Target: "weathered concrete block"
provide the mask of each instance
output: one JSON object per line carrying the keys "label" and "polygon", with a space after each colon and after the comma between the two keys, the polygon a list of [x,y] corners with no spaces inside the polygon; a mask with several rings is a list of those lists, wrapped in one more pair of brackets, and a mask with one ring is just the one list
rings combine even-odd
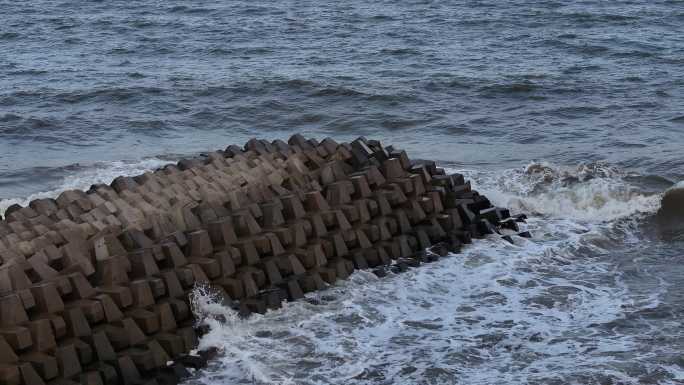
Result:
{"label": "weathered concrete block", "polygon": [[146,336],[137,324],[132,318],[124,318],[120,323],[123,330],[129,346],[133,346],[138,345],[142,343],[146,340]]}
{"label": "weathered concrete block", "polygon": [[64,304],[66,308],[74,307],[78,307],[81,309],[88,320],[89,323],[98,323],[104,319],[104,311],[100,302],[93,300],[75,300]]}
{"label": "weathered concrete block", "polygon": [[396,158],[391,158],[382,162],[382,172],[385,178],[391,180],[401,178],[407,174],[403,168],[400,160]]}
{"label": "weathered concrete block", "polygon": [[277,285],[281,283],[283,279],[277,264],[274,259],[270,259],[263,262],[263,269],[265,272],[269,282],[272,285]]}
{"label": "weathered concrete block", "polygon": [[131,262],[127,257],[121,256],[116,256],[96,260],[96,274],[95,278],[100,284],[108,286],[123,284],[129,282],[128,270],[131,270]]}
{"label": "weathered concrete block", "polygon": [[21,383],[25,385],[44,385],[45,383],[37,372],[29,362],[18,365],[21,375]]}
{"label": "weathered concrete block", "polygon": [[49,320],[45,319],[38,319],[40,320],[31,321],[27,324],[31,334],[31,338],[33,342],[33,346],[36,351],[43,352],[50,350],[57,346],[52,326]]}
{"label": "weathered concrete block", "polygon": [[377,166],[373,165],[368,167],[364,172],[366,176],[369,185],[375,188],[380,188],[387,182],[385,177]]}
{"label": "weathered concrete block", "polygon": [[212,258],[203,258],[193,257],[188,260],[193,264],[199,265],[204,273],[210,280],[217,278],[221,275],[222,271],[220,261],[216,259]]}
{"label": "weathered concrete block", "polygon": [[116,360],[117,356],[111,343],[105,331],[98,331],[93,333],[90,340],[91,344],[94,348],[96,354],[99,360],[103,362],[111,362]]}
{"label": "weathered concrete block", "polygon": [[172,298],[161,301],[160,303],[168,303],[171,307],[175,318],[177,322],[181,322],[185,321],[190,318],[191,315],[189,306],[186,300]]}
{"label": "weathered concrete block", "polygon": [[270,252],[272,256],[277,256],[282,254],[286,252],[280,240],[276,234],[272,233],[266,233],[265,236],[269,243]]}
{"label": "weathered concrete block", "polygon": [[71,338],[60,341],[60,344],[67,345],[71,344],[75,347],[79,360],[82,366],[89,364],[93,361],[94,356],[94,352],[92,346],[80,339],[76,338]]}
{"label": "weathered concrete block", "polygon": [[154,311],[159,321],[159,329],[164,332],[174,331],[177,327],[176,320],[171,305],[167,303],[161,303],[155,306]]}
{"label": "weathered concrete block", "polygon": [[188,249],[186,254],[190,257],[205,257],[211,255],[213,252],[213,246],[210,239],[208,231],[202,230],[197,230],[188,234]]}
{"label": "weathered concrete block", "polygon": [[249,211],[243,211],[235,214],[232,217],[234,227],[238,236],[250,236],[259,234],[262,231],[260,226]]}
{"label": "weathered concrete block", "polygon": [[326,186],[326,198],[330,205],[335,206],[345,205],[352,202],[352,195],[354,192],[354,186],[352,182],[348,181],[339,181]]}
{"label": "weathered concrete block", "polygon": [[12,385],[20,385],[22,379],[20,371],[19,366],[10,364],[0,364],[0,380],[3,384]]}
{"label": "weathered concrete block", "polygon": [[311,292],[321,290],[325,288],[327,284],[323,280],[318,272],[312,271],[298,278],[298,281],[301,287],[303,292]]}
{"label": "weathered concrete block", "polygon": [[242,240],[235,243],[235,247],[239,250],[243,263],[247,265],[254,265],[259,263],[260,259],[259,254],[252,240]]}
{"label": "weathered concrete block", "polygon": [[187,260],[185,256],[182,252],[179,247],[176,243],[163,243],[162,246],[162,251],[166,258],[165,261],[166,262],[165,266],[173,268],[185,266],[187,264]]}
{"label": "weathered concrete block", "polygon": [[95,289],[92,286],[82,273],[76,272],[68,275],[69,281],[72,289],[71,292],[71,296],[75,298],[83,299],[87,299],[93,297],[96,293]]}
{"label": "weathered concrete block", "polygon": [[158,333],[154,338],[164,349],[169,356],[173,358],[179,356],[185,352],[184,340],[180,336],[168,333]]}
{"label": "weathered concrete block", "polygon": [[55,348],[54,355],[57,361],[60,375],[64,378],[70,378],[75,376],[79,374],[82,370],[75,347],[72,345],[65,345]]}
{"label": "weathered concrete block", "polygon": [[328,202],[324,198],[319,191],[312,191],[304,194],[305,199],[304,206],[307,212],[315,212],[326,211],[330,209]]}
{"label": "weathered concrete block", "polygon": [[489,221],[486,219],[480,219],[477,223],[477,228],[479,232],[480,233],[485,235],[487,234],[491,234],[498,233],[498,231],[494,225]]}
{"label": "weathered concrete block", "polygon": [[121,243],[125,248],[126,250],[131,251],[141,249],[145,249],[150,248],[154,246],[154,242],[142,231],[136,228],[131,228],[119,234],[118,238]]}
{"label": "weathered concrete block", "polygon": [[138,307],[146,307],[154,304],[154,297],[152,291],[148,282],[146,279],[138,279],[130,282],[129,286],[131,293],[133,301],[133,306]]}
{"label": "weathered concrete block", "polygon": [[17,351],[25,349],[32,345],[32,340],[30,331],[28,328],[20,326],[11,326],[0,328],[0,335],[12,348],[8,349],[4,342],[0,340],[0,358],[0,362],[8,363],[6,358],[2,359],[8,354],[14,354],[11,350]]}
{"label": "weathered concrete block", "polygon": [[278,202],[265,203],[261,205],[263,216],[262,218],[263,226],[267,228],[272,228],[280,226],[285,223],[285,219],[283,213],[283,208],[282,203]]}
{"label": "weathered concrete block", "polygon": [[79,381],[81,385],[105,385],[102,379],[102,377],[98,371],[89,371],[82,373],[79,377]]}
{"label": "weathered concrete block", "polygon": [[296,278],[289,278],[281,284],[281,288],[287,293],[287,299],[290,301],[298,300],[304,297],[304,294]]}
{"label": "weathered concrete block", "polygon": [[258,254],[261,256],[271,254],[271,244],[268,238],[264,235],[261,234],[250,238],[253,242]]}
{"label": "weathered concrete block", "polygon": [[336,269],[324,267],[325,268],[321,268],[317,269],[317,271],[321,278],[327,283],[331,285],[334,284],[337,279],[337,274]]}
{"label": "weathered concrete block", "polygon": [[130,288],[123,286],[100,286],[97,290],[98,292],[106,294],[112,299],[120,309],[127,308],[133,304],[133,297]]}
{"label": "weathered concrete block", "polygon": [[134,320],[139,328],[146,334],[151,334],[157,332],[159,329],[159,320],[157,314],[147,310],[143,309],[133,309],[126,312],[126,316]]}
{"label": "weathered concrete block", "polygon": [[0,364],[16,363],[19,360],[13,349],[6,341],[4,338],[0,338]]}
{"label": "weathered concrete block", "polygon": [[222,278],[214,282],[224,288],[226,292],[232,300],[239,300],[245,297],[245,291],[242,279],[232,278]]}
{"label": "weathered concrete block", "polygon": [[240,315],[246,316],[252,313],[258,313],[262,314],[266,312],[267,308],[266,303],[263,299],[259,298],[249,298],[240,302]]}
{"label": "weathered concrete block", "polygon": [[244,291],[244,296],[248,298],[258,295],[258,286],[251,272],[247,271],[242,271],[238,273],[238,277],[242,282],[242,287]]}
{"label": "weathered concrete block", "polygon": [[220,276],[225,277],[230,277],[234,275],[236,271],[236,268],[234,260],[230,252],[226,251],[222,251],[217,253],[212,257],[219,262],[220,268]]}
{"label": "weathered concrete block", "polygon": [[141,376],[138,370],[130,356],[121,356],[116,360],[115,365],[117,367],[120,381],[125,385],[137,385],[141,383]]}
{"label": "weathered concrete block", "polygon": [[15,294],[8,294],[0,297],[0,326],[13,326],[22,324],[29,320],[19,295]]}
{"label": "weathered concrete block", "polygon": [[511,230],[517,232],[519,231],[519,227],[515,219],[511,218],[508,218],[504,220],[499,222],[499,226],[502,228]]}
{"label": "weathered concrete block", "polygon": [[70,242],[64,245],[60,248],[64,257],[61,258],[62,269],[62,273],[71,272],[80,272],[86,276],[89,276],[95,273],[95,269],[88,255],[88,252],[83,242],[78,241],[76,242]]}
{"label": "weathered concrete block", "polygon": [[55,313],[64,310],[64,304],[55,283],[51,282],[45,282],[31,286],[31,292],[35,301],[37,310],[46,313]]}
{"label": "weathered concrete block", "polygon": [[92,334],[92,331],[88,322],[83,312],[80,308],[76,307],[71,308],[67,309],[63,313],[67,328],[67,335],[71,337],[86,337]]}
{"label": "weathered concrete block", "polygon": [[131,278],[137,279],[160,274],[159,273],[159,269],[151,249],[140,249],[128,253],[128,259],[130,262],[131,270]]}
{"label": "weathered concrete block", "polygon": [[306,271],[300,260],[295,254],[289,254],[279,259],[279,265],[280,269],[286,272],[295,276],[301,275],[305,273]]}
{"label": "weathered concrete block", "polygon": [[57,361],[55,357],[48,355],[44,353],[36,352],[32,352],[21,356],[21,360],[24,362],[30,363],[43,380],[49,380],[53,379],[59,375],[59,369]]}
{"label": "weathered concrete block", "polygon": [[[152,368],[164,368],[171,359],[158,341],[153,339],[148,341],[146,345],[147,349],[151,354],[153,363]],[[196,346],[196,341],[194,346],[192,347]]]}
{"label": "weathered concrete block", "polygon": [[488,220],[491,224],[498,223],[502,218],[500,215],[499,211],[494,207],[490,207],[492,208],[481,209],[478,214],[479,219],[484,219]]}
{"label": "weathered concrete block", "polygon": [[358,167],[367,164],[369,160],[369,157],[374,153],[368,146],[362,138],[360,138],[351,142],[351,149],[350,149],[354,165]]}
{"label": "weathered concrete block", "polygon": [[193,271],[187,264],[186,267],[174,269],[181,284],[185,289],[190,288],[194,285],[195,281],[195,277],[194,276]]}

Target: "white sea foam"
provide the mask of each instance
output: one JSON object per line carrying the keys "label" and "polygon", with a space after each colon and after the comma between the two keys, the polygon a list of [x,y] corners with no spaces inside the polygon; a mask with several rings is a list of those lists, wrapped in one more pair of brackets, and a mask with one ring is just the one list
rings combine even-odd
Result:
{"label": "white sea foam", "polygon": [[656,212],[660,204],[661,194],[644,194],[623,180],[624,173],[617,169],[600,163],[596,163],[574,167],[561,167],[542,162],[534,162],[523,168],[507,170],[495,173],[472,170],[452,170],[461,172],[471,179],[474,187],[484,194],[497,205],[510,208],[515,211],[542,215],[547,217],[566,218],[592,222],[606,222],[636,214]]}
{"label": "white sea foam", "polygon": [[4,214],[5,210],[10,206],[14,204],[18,204],[24,206],[28,205],[32,200],[42,198],[55,198],[64,190],[76,189],[87,190],[92,184],[103,183],[109,183],[115,178],[119,176],[131,176],[141,174],[145,172],[162,166],[169,163],[169,161],[155,158],[148,158],[135,161],[118,161],[97,163],[91,166],[75,172],[67,176],[52,188],[48,190],[32,194],[27,197],[20,197],[4,199],[0,200],[0,214]]}
{"label": "white sea foam", "polygon": [[380,279],[367,272],[356,272],[350,279],[322,292],[308,295],[308,300],[288,304],[282,309],[246,319],[238,319],[232,311],[198,295],[198,309],[212,330],[200,341],[203,348],[214,346],[224,351],[217,364],[193,381],[200,383],[235,383],[246,379],[258,384],[374,384],[397,383],[405,384],[444,383],[475,384],[547,382],[582,383],[577,371],[589,375],[611,375],[628,383],[635,383],[613,365],[620,362],[620,353],[635,349],[636,343],[632,336],[625,335],[597,338],[602,331],[595,327],[621,318],[624,306],[631,304],[625,285],[615,278],[611,266],[594,261],[590,264],[572,264],[568,246],[582,244],[590,228],[571,221],[533,219],[529,224],[537,239],[516,239],[516,246],[494,238],[478,241],[460,254],[403,274]]}

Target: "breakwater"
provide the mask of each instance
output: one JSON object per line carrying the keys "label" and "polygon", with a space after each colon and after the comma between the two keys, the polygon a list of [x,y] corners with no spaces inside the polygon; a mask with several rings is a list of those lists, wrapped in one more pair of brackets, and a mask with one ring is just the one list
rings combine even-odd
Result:
{"label": "breakwater", "polygon": [[251,139],[243,148],[235,145],[134,177],[118,177],[109,185],[93,185],[88,191],[66,190],[55,199],[36,199],[26,207],[9,206],[0,227],[0,383],[11,385],[40,385],[47,383],[97,385],[160,383],[173,382],[184,374],[183,364],[167,365],[172,359],[192,364],[186,355],[198,341],[188,295],[198,285],[210,286],[243,314],[262,312],[348,277],[354,270],[371,268],[380,276],[388,269],[398,272],[459,250],[461,245],[483,235],[504,232],[503,237],[512,242],[512,236],[530,236],[517,230],[522,217],[511,218],[507,209],[494,207],[487,198],[475,192],[461,174],[448,174],[431,161],[411,161],[405,151],[363,138],[340,144],[331,139],[320,141],[295,135],[288,142]]}

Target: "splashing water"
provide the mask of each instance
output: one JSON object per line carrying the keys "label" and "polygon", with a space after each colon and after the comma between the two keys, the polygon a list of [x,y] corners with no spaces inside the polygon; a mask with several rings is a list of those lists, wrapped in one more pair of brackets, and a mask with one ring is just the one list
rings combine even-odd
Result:
{"label": "splashing water", "polygon": [[[661,355],[676,355],[676,346],[663,346],[658,356],[648,345],[648,335],[672,332],[654,323],[641,324],[637,332],[628,328],[639,314],[661,308],[669,286],[646,272],[641,279],[657,282],[645,293],[633,290],[632,272],[619,270],[621,255],[612,254],[616,250],[639,249],[640,241],[633,223],[619,218],[653,211],[653,196],[643,195],[621,181],[619,171],[597,173],[584,167],[569,175],[578,179],[564,182],[558,172],[551,167],[550,177],[528,171],[515,171],[514,182],[498,174],[467,171],[477,188],[501,206],[517,198],[522,211],[534,207],[541,216],[531,218],[528,225],[534,239],[516,238],[513,246],[493,236],[473,243],[461,253],[401,274],[379,279],[365,271],[356,271],[348,280],[275,311],[240,320],[233,311],[199,294],[197,304],[202,319],[212,330],[201,339],[201,347],[217,347],[224,352],[217,361],[189,383],[326,384],[460,384],[637,383],[655,379],[669,384],[683,377],[678,365],[660,362]],[[560,198],[563,204],[547,204]]]}
{"label": "splashing water", "polygon": [[523,168],[494,173],[471,170],[458,170],[470,178],[474,186],[499,206],[508,207],[516,211],[557,218],[567,218],[590,222],[607,222],[635,214],[655,212],[659,207],[661,194],[645,194],[624,181],[625,173],[604,163],[582,164],[574,168],[557,166],[542,162],[534,162]]}
{"label": "splashing water", "polygon": [[208,321],[212,331],[202,338],[202,347],[217,346],[225,350],[220,364],[198,382],[209,383],[219,379],[224,383],[238,382],[243,378],[254,378],[258,383],[278,384],[290,381],[300,384],[336,383],[354,384],[375,383],[453,383],[486,384],[498,379],[514,384],[535,377],[541,380],[572,375],[579,364],[590,367],[592,372],[604,371],[617,358],[610,353],[633,349],[636,343],[628,336],[606,340],[591,340],[595,332],[588,326],[613,321],[627,301],[625,290],[618,281],[612,279],[600,286],[593,283],[609,276],[610,268],[599,263],[588,269],[573,267],[561,269],[562,253],[536,243],[520,240],[520,245],[509,246],[491,238],[469,248],[466,252],[388,279],[379,279],[367,272],[356,272],[350,280],[321,293],[310,295],[306,301],[289,304],[283,309],[240,321],[227,309],[210,302],[204,303],[208,312],[227,317],[225,323],[210,317]]}

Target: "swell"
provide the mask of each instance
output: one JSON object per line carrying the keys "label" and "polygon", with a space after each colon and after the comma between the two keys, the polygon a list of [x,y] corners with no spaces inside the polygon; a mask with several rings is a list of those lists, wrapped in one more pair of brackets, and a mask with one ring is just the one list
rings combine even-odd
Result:
{"label": "swell", "polygon": [[103,103],[130,103],[145,97],[162,97],[164,93],[169,91],[158,87],[144,87],[132,86],[130,87],[96,88],[85,88],[67,91],[58,89],[46,88],[28,91],[23,90],[13,92],[3,95],[0,104],[8,106],[38,103],[48,103],[54,105],[69,104],[67,105],[80,104]]}
{"label": "swell", "polygon": [[[181,99],[187,97],[233,99],[253,96],[286,94],[301,95],[313,98],[345,98],[350,100],[369,101],[418,101],[414,95],[401,93],[386,93],[372,92],[363,87],[363,89],[331,83],[317,82],[305,79],[274,79],[272,80],[234,81],[227,84],[210,85],[198,84],[176,89],[146,86],[134,86],[107,88],[102,87],[77,89],[67,91],[58,89],[46,88],[28,91],[24,90],[14,91],[0,96],[0,105],[10,106],[27,105],[42,103],[47,103],[55,106],[64,104],[73,105],[82,105],[115,103],[124,105],[145,102],[151,99],[170,99],[174,94]],[[139,73],[131,73],[131,78],[141,78],[146,76]]]}

